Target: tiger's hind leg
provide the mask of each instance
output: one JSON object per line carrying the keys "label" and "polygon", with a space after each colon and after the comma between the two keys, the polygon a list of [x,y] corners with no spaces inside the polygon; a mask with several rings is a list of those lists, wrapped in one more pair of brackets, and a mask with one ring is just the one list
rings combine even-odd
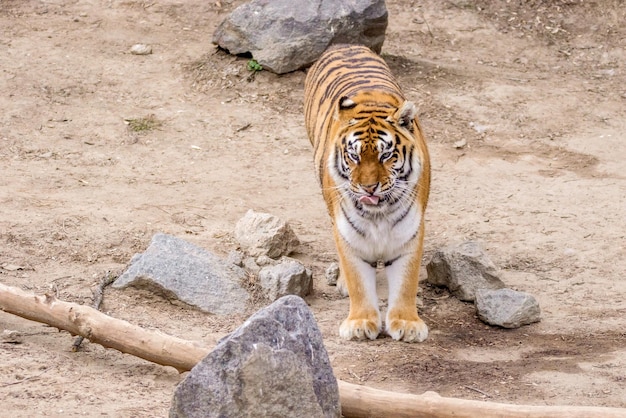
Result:
{"label": "tiger's hind leg", "polygon": [[386,272],[389,288],[388,308],[386,316],[385,329],[388,335],[394,339],[409,342],[422,342],[428,337],[428,327],[417,314],[416,299],[418,288],[418,280],[421,258],[421,250],[415,254],[402,257],[386,268]]}
{"label": "tiger's hind leg", "polygon": [[339,248],[340,267],[341,275],[340,282],[349,294],[350,308],[348,317],[340,326],[339,333],[341,337],[348,340],[355,339],[361,340],[366,338],[372,340],[376,339],[382,329],[382,323],[376,290],[376,268],[354,256],[346,254]]}
{"label": "tiger's hind leg", "polygon": [[343,276],[343,274],[340,270],[340,274],[336,284],[338,292],[344,297],[348,297],[349,295],[347,287],[346,282]]}

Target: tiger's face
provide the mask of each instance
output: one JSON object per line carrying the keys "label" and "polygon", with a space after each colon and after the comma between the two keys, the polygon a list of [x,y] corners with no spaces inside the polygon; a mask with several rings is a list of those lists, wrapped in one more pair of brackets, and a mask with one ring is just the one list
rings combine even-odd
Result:
{"label": "tiger's face", "polygon": [[407,198],[413,198],[411,191],[417,179],[412,166],[413,142],[412,137],[414,130],[415,106],[407,100],[398,107],[381,110],[379,105],[376,112],[371,111],[372,104],[360,97],[349,98],[345,97],[340,100],[337,116],[341,122],[336,137],[338,139],[334,155],[335,163],[330,165],[335,167],[336,182],[343,195],[348,197],[360,211],[374,213],[385,211],[387,206],[395,204]]}

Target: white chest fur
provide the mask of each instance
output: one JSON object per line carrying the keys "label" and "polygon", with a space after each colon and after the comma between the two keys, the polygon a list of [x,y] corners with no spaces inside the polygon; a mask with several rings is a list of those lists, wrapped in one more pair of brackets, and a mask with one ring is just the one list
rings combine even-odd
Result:
{"label": "white chest fur", "polygon": [[[399,212],[394,216],[393,212],[387,216],[374,217],[370,218],[353,215],[348,218],[345,212],[341,212],[337,218],[337,226],[340,233],[358,257],[369,262],[383,261],[384,262],[393,260],[407,252],[407,244],[417,235],[421,219],[421,215],[418,205],[413,204],[406,213],[406,209],[399,208],[394,212]],[[399,220],[400,215],[405,215]]]}

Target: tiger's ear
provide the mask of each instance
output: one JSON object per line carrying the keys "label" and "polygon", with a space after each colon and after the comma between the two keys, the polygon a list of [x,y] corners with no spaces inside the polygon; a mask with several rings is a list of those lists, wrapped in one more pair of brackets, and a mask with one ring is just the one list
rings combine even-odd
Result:
{"label": "tiger's ear", "polygon": [[346,114],[342,114],[342,112],[347,110],[352,109],[357,106],[356,102],[347,96],[342,96],[339,100],[338,106],[334,112],[334,119],[338,121],[344,119],[349,115]]}
{"label": "tiger's ear", "polygon": [[413,102],[405,101],[394,116],[397,121],[399,125],[407,129],[412,130],[413,122],[416,116],[417,112],[416,107]]}
{"label": "tiger's ear", "polygon": [[354,108],[356,106],[356,102],[353,101],[350,97],[346,96],[342,96],[339,100],[339,109],[342,110],[346,110]]}

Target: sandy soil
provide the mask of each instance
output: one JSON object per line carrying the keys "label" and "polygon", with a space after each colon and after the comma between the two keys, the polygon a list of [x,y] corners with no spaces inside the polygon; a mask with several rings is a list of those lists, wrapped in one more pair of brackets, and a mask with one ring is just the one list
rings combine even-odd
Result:
{"label": "sandy soil", "polygon": [[[421,311],[432,332],[426,343],[411,345],[382,338],[372,342],[344,342],[336,335],[339,323],[347,313],[348,303],[326,284],[323,271],[335,257],[329,222],[314,174],[302,116],[303,71],[281,76],[262,71],[253,76],[246,69],[247,60],[216,52],[209,39],[218,24],[240,1],[3,0],[0,4],[0,282],[38,293],[53,292],[66,301],[90,304],[94,285],[108,272],[120,273],[134,253],[143,251],[156,231],[174,234],[222,255],[237,247],[231,235],[236,221],[249,209],[270,212],[290,222],[304,244],[296,256],[314,270],[315,293],[307,299],[318,320],[337,378],[378,388],[416,393],[432,389],[445,396],[513,403],[598,405],[626,408],[626,136],[626,9],[622,1],[387,1],[391,19],[383,53],[410,98],[418,104],[433,160],[432,198],[427,212],[426,260],[438,247],[468,239],[482,241],[510,287],[537,295],[543,310],[543,322],[515,330],[494,329],[477,320],[472,306],[453,299],[446,291],[421,285]],[[73,338],[65,332],[0,312],[0,328],[17,332],[22,343],[0,342],[0,416],[166,416],[174,388],[183,376],[172,370],[86,342],[81,352],[71,352]],[[103,310],[112,316],[187,339],[213,344],[246,318],[205,315],[142,291],[107,289]],[[151,44],[153,55],[130,55],[129,48],[136,43]]]}

